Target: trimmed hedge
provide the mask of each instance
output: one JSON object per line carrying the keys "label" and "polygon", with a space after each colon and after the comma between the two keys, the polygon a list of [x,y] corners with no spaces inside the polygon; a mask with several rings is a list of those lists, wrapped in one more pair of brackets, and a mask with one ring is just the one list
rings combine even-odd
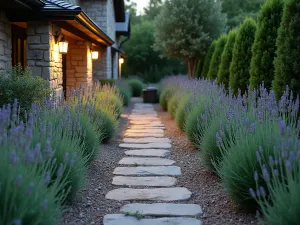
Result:
{"label": "trimmed hedge", "polygon": [[237,29],[234,29],[229,32],[226,44],[224,48],[224,50],[222,54],[217,78],[217,82],[220,84],[223,83],[227,89],[229,84],[230,69],[230,65],[232,61],[233,50],[236,38],[238,32]]}
{"label": "trimmed hedge", "polygon": [[257,29],[254,42],[252,49],[252,56],[250,72],[250,84],[251,88],[258,88],[261,83],[264,82],[264,86],[270,90],[274,76],[274,61],[276,49],[276,41],[279,27],[281,22],[283,9],[283,0],[267,0],[262,7],[259,15],[257,25]]}
{"label": "trimmed hedge", "polygon": [[294,94],[300,93],[300,41],[300,36],[299,32],[300,28],[300,5],[298,0],[286,0],[284,7],[282,21],[278,31],[278,35],[276,43],[277,48],[276,55],[274,62],[275,70],[275,75],[272,87],[276,94],[278,99],[284,91],[287,84]]}
{"label": "trimmed hedge", "polygon": [[228,38],[227,34],[222,34],[216,42],[216,44],[215,49],[210,62],[209,70],[207,76],[208,78],[213,79],[217,78],[218,73],[221,60],[221,57]]}
{"label": "trimmed hedge", "polygon": [[204,58],[204,63],[201,75],[199,76],[201,77],[205,77],[203,78],[207,77],[207,73],[208,75],[211,60],[216,46],[216,41],[213,41],[210,46],[206,55],[205,60]]}
{"label": "trimmed hedge", "polygon": [[230,72],[229,85],[235,94],[239,89],[243,92],[245,92],[249,83],[250,73],[249,68],[250,70],[250,64],[252,56],[252,51],[251,51],[256,29],[256,24],[254,20],[250,18],[246,18],[240,27],[236,40],[234,47],[233,52],[232,62],[230,66]]}

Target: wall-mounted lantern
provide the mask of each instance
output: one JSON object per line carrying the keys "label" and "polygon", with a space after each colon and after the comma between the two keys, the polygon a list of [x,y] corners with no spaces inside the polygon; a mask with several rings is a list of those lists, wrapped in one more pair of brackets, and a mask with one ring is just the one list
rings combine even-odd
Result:
{"label": "wall-mounted lantern", "polygon": [[99,52],[97,51],[92,51],[92,58],[93,60],[97,60],[99,56]]}
{"label": "wall-mounted lantern", "polygon": [[119,58],[119,63],[122,64],[124,63],[124,58]]}
{"label": "wall-mounted lantern", "polygon": [[67,54],[68,50],[68,41],[65,39],[63,34],[62,33],[58,33],[60,34],[55,35],[55,41],[57,45],[58,43],[59,49],[59,53],[63,54]]}

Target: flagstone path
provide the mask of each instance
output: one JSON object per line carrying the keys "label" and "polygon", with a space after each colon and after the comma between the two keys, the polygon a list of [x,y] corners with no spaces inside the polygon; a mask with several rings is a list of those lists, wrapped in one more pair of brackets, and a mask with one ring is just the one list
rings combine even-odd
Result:
{"label": "flagstone path", "polygon": [[170,156],[172,147],[171,140],[164,136],[164,126],[162,122],[158,117],[156,112],[151,104],[136,103],[130,116],[128,117],[130,124],[124,135],[123,143],[118,146],[124,149],[124,158],[119,161],[119,165],[113,172],[114,176],[112,182],[116,189],[109,191],[105,197],[112,200],[119,201],[132,201],[132,203],[123,206],[120,210],[120,214],[111,214],[105,215],[103,221],[104,225],[202,225],[202,222],[198,219],[202,214],[202,210],[199,205],[191,204],[178,204],[179,201],[188,200],[192,194],[186,187],[176,187],[177,177],[181,175],[181,171],[180,167],[176,166],[176,162],[165,157]]}

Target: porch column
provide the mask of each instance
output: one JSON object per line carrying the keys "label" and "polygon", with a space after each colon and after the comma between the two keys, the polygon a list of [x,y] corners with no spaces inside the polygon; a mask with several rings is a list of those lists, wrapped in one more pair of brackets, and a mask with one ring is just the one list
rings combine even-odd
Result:
{"label": "porch column", "polygon": [[6,17],[4,12],[2,11],[0,11],[0,73],[5,71],[11,69],[12,60],[11,59],[12,50],[11,39],[11,24]]}
{"label": "porch column", "polygon": [[36,22],[28,22],[27,25],[27,64],[30,69],[34,75],[42,77],[49,81],[49,86],[55,90],[57,97],[63,97],[63,91],[62,84],[63,80],[62,65],[62,56],[59,52],[58,45],[57,43],[56,45],[54,36],[56,33],[60,33],[61,29],[49,21],[40,21]]}
{"label": "porch column", "polygon": [[69,39],[68,38],[69,44],[69,50],[67,56],[67,70],[66,72],[67,76],[66,80],[67,92],[75,88],[79,88],[81,84],[85,87],[93,85],[92,84],[92,73],[93,69],[91,49],[91,45],[89,42],[85,41],[80,41]]}

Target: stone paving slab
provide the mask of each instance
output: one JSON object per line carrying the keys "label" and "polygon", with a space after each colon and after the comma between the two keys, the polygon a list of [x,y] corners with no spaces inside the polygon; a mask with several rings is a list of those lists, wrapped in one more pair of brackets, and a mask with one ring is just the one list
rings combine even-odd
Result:
{"label": "stone paving slab", "polygon": [[176,185],[177,179],[173,177],[164,176],[154,177],[136,177],[120,176],[116,176],[114,177],[113,178],[113,182],[111,182],[115,185],[137,186],[141,186],[160,187],[168,187]]}
{"label": "stone paving slab", "polygon": [[143,204],[136,203],[132,204],[129,204],[122,207],[120,211],[123,213],[128,213],[133,214],[137,212],[141,215],[146,216],[167,216],[165,217],[174,216],[193,216],[198,217],[202,215],[203,213],[202,209],[199,205],[193,204],[181,204],[167,203],[163,203]]}
{"label": "stone paving slab", "polygon": [[131,150],[125,151],[125,154],[131,156],[142,156],[159,157],[164,157],[170,154],[170,152],[169,150],[153,149],[141,149],[137,150]]}
{"label": "stone paving slab", "polygon": [[180,187],[175,187],[173,188],[155,188],[143,189],[125,188],[121,188],[113,190],[107,193],[105,197],[108,199],[120,201],[133,200],[139,200],[143,201],[147,200],[152,201],[171,201],[188,200],[191,196],[192,193],[186,188]]}
{"label": "stone paving slab", "polygon": [[132,121],[137,121],[137,120],[141,121],[156,122],[161,122],[160,118],[159,118],[155,116],[149,117],[151,116],[146,115],[144,116],[129,116],[128,119]]}
{"label": "stone paving slab", "polygon": [[152,129],[146,128],[148,129],[128,129],[124,132],[127,133],[164,133],[164,130],[162,129]]}
{"label": "stone paving slab", "polygon": [[129,124],[138,125],[162,125],[164,124],[160,121],[145,121],[137,120],[128,121],[131,123]]}
{"label": "stone paving slab", "polygon": [[165,129],[165,126],[161,125],[131,125],[127,128],[130,129],[143,129],[147,128],[150,129],[148,128],[152,129],[150,128],[159,129]]}
{"label": "stone paving slab", "polygon": [[113,174],[118,175],[131,175],[150,176],[180,176],[181,174],[181,168],[177,166],[149,166],[145,167],[143,166],[140,166],[136,167],[117,167],[113,172]]}
{"label": "stone paving slab", "polygon": [[103,221],[104,225],[202,225],[201,221],[197,219],[191,218],[184,218],[180,217],[174,218],[164,218],[146,219],[142,219],[138,220],[138,219],[132,216],[128,216],[121,214],[108,214],[110,215],[105,215]]}
{"label": "stone paving slab", "polygon": [[149,137],[145,138],[124,138],[123,141],[125,143],[171,143],[171,140],[168,138],[158,138]]}
{"label": "stone paving slab", "polygon": [[142,165],[149,166],[147,165],[158,166],[165,166],[172,165],[176,162],[173,160],[161,158],[148,158],[128,157],[124,157],[124,158],[120,160],[118,164],[123,165]]}
{"label": "stone paving slab", "polygon": [[164,137],[164,134],[162,133],[126,133],[125,132],[124,137],[131,137],[135,138],[142,137]]}
{"label": "stone paving slab", "polygon": [[136,149],[150,149],[148,148],[152,149],[154,148],[165,149],[169,149],[173,146],[169,143],[152,143],[142,144],[126,143],[122,143],[124,144],[119,144],[119,147],[123,148]]}

